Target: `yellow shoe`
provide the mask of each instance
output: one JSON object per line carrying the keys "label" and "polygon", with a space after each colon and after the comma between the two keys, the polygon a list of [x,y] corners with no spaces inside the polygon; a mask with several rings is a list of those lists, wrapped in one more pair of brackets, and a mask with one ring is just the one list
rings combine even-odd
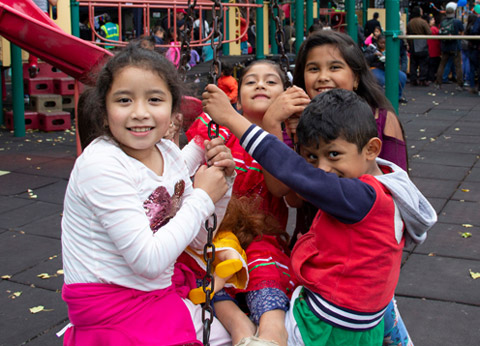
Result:
{"label": "yellow shoe", "polygon": [[[189,293],[188,297],[194,304],[198,304],[205,303],[206,299],[206,295],[202,287],[197,287],[199,288],[192,289]],[[212,299],[214,295],[214,292],[211,292],[210,295],[210,299]]]}
{"label": "yellow shoe", "polygon": [[243,265],[241,260],[239,259],[230,259],[219,263],[215,268],[215,272],[219,277],[224,278],[231,276],[237,272],[242,269]]}

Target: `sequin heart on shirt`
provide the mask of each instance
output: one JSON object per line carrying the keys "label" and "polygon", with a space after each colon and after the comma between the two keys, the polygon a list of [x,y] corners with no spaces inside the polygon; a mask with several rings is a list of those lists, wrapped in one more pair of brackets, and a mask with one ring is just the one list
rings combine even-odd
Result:
{"label": "sequin heart on shirt", "polygon": [[156,188],[143,204],[143,206],[150,221],[150,227],[154,234],[160,228],[168,223],[170,219],[174,217],[180,207],[181,199],[185,189],[185,182],[181,180],[175,184],[174,195],[171,197],[167,190],[163,185]]}

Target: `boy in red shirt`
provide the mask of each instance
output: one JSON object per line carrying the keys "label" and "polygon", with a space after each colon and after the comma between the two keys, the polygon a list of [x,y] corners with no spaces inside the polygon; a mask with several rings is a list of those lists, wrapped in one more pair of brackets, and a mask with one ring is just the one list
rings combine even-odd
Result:
{"label": "boy in red shirt", "polygon": [[278,113],[265,115],[262,123],[273,135],[269,134],[229,108],[224,94],[213,85],[208,85],[203,96],[204,109],[218,124],[228,127],[240,141],[245,150],[270,173],[319,209],[310,230],[298,240],[291,254],[292,268],[301,285],[294,291],[286,320],[289,345],[321,346],[334,344],[371,346],[383,344],[383,314],[393,295],[399,276],[406,229],[410,237],[425,239],[427,230],[436,222],[436,211],[410,180],[407,173],[391,162],[377,158],[381,150],[381,145],[372,111],[368,104],[351,91],[336,89],[317,95],[305,109],[296,130],[302,158],[277,139],[284,116]]}

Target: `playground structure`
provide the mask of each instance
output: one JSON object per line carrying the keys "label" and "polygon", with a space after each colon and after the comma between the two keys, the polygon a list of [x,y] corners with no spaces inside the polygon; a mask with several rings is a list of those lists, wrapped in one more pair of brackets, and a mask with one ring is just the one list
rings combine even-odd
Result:
{"label": "playground structure", "polygon": [[[220,25],[223,36],[222,43],[223,55],[239,55],[239,42],[248,29],[240,30],[239,16],[241,12],[248,19],[253,12],[256,20],[256,46],[255,59],[263,59],[268,54],[278,54],[278,46],[276,41],[275,20],[279,15],[278,2],[267,3],[262,0],[249,1],[240,3],[222,1],[220,11],[210,0],[199,0],[195,1],[177,0],[170,1],[162,0],[90,0],[72,1],[71,6],[65,1],[66,8],[57,14],[58,18],[71,17],[71,29],[61,28],[50,18],[37,8],[31,0],[18,1],[12,0],[0,0],[0,35],[13,44],[11,49],[13,125],[15,137],[25,135],[24,80],[20,48],[32,53],[55,68],[85,84],[92,84],[91,74],[113,53],[101,47],[108,45],[124,46],[129,42],[121,39],[118,43],[105,39],[92,30],[92,41],[79,39],[79,8],[86,9],[91,29],[95,27],[94,16],[107,8],[118,13],[118,24],[122,33],[122,13],[127,10],[137,10],[142,24],[142,32],[149,34],[152,14],[156,11],[163,11],[168,17],[179,8],[188,10],[192,2],[201,19],[205,11],[220,12],[224,19]],[[349,0],[345,1],[345,10],[338,12],[319,10],[316,1],[307,0],[305,4],[302,0],[290,2],[291,13],[295,20],[296,32],[303,32],[319,14],[326,14],[337,21],[338,30],[345,31],[356,40],[357,26],[355,12],[355,1]],[[387,20],[386,34],[387,38],[387,50],[397,44],[399,3],[394,0],[386,0],[387,16],[391,6],[393,15],[392,20]],[[207,37],[196,40],[190,37],[189,47],[211,45],[212,32]],[[297,35],[294,47],[298,50],[303,40],[303,35]],[[79,84],[75,82],[75,105],[78,98]],[[3,123],[3,104],[0,104],[0,123]],[[174,31],[176,32],[176,18],[172,15]],[[391,101],[395,107],[396,98]],[[178,40],[178,47],[182,46]]]}

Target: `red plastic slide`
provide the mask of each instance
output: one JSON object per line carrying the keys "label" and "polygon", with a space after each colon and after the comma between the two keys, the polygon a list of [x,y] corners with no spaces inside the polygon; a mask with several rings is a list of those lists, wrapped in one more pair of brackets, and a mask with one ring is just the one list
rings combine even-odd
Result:
{"label": "red plastic slide", "polygon": [[106,58],[113,54],[91,43],[66,33],[61,29],[30,0],[0,0],[0,35],[16,45],[56,67],[62,71],[86,84],[92,84],[91,73],[97,66],[101,66]]}

